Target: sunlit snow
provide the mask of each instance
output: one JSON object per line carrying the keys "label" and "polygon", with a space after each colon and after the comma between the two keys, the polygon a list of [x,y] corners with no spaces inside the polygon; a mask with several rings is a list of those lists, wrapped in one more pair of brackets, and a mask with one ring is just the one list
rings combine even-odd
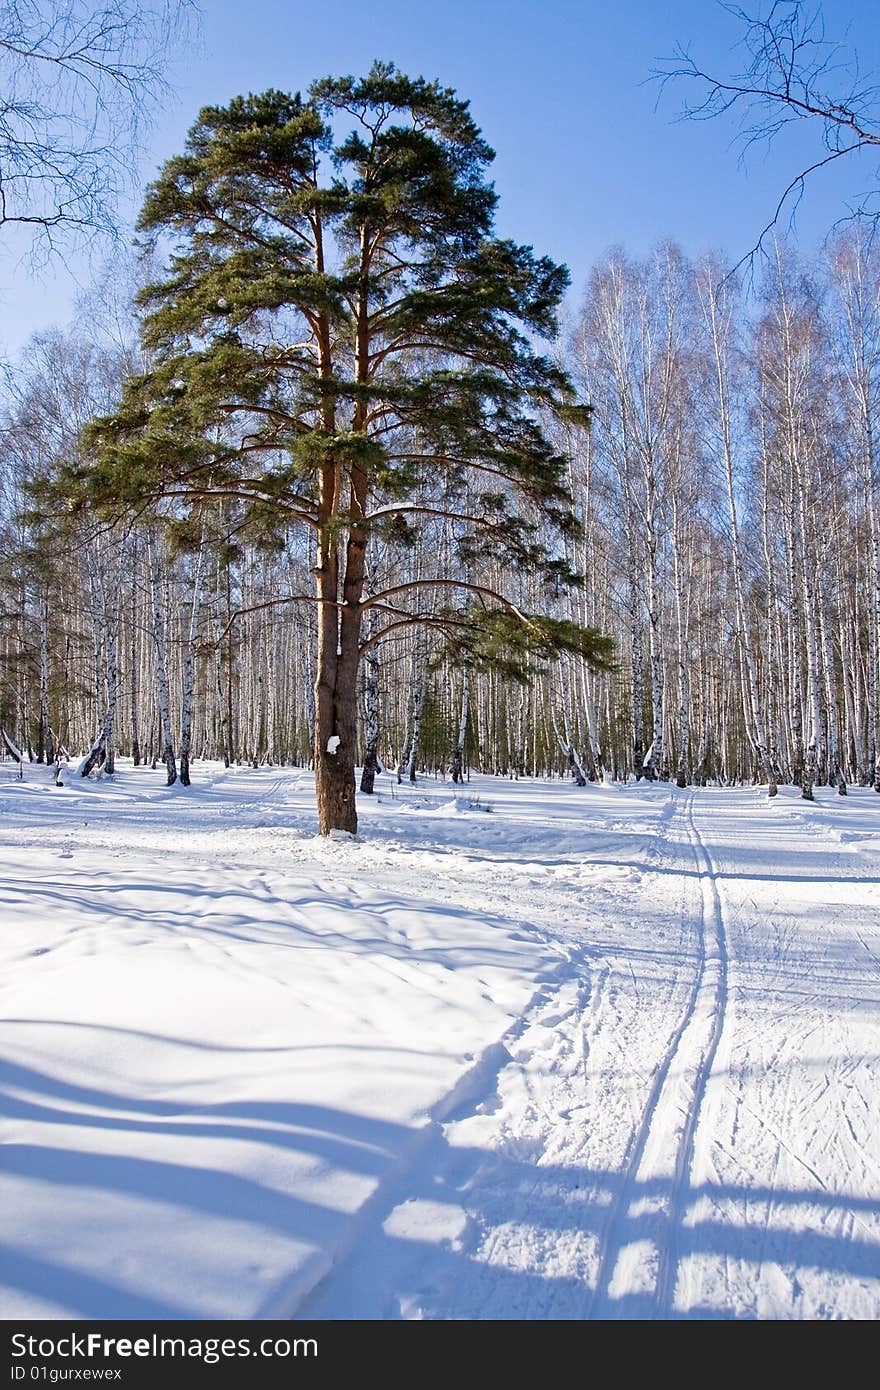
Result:
{"label": "sunlit snow", "polygon": [[811,806],[786,787],[773,803],[758,789],[680,791],[668,785],[599,787],[475,777],[465,789],[425,778],[415,789],[382,775],[375,798],[359,798],[359,838],[316,840],[313,777],[303,770],[194,765],[194,787],[165,789],[163,770],[136,769],[55,789],[51,769],[27,765],[18,784],[11,761],[0,766],[4,1104],[2,1317],[651,1318],[873,1318],[880,1314],[880,1098],[876,1008],[880,999],[880,796],[854,788],[845,800],[822,788]]}

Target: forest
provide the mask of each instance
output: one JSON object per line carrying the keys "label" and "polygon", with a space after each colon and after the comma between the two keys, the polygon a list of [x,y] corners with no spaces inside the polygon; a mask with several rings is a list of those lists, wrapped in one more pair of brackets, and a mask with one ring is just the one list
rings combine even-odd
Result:
{"label": "forest", "polygon": [[[869,0],[753,0],[595,7],[530,0],[334,6],[198,0],[0,0],[0,249],[7,267],[0,339],[0,1208],[4,1216],[0,1317],[12,1330],[12,1378],[215,1379],[221,1356],[248,1356],[248,1384],[288,1386],[298,1349],[363,1359],[362,1341],[333,1331],[339,1321],[467,1325],[523,1321],[865,1320],[880,1315],[880,916],[880,79],[880,36]],[[124,1330],[100,1359],[50,1330],[71,1320]],[[414,1338],[383,1337],[382,1361],[412,1370]]]}
{"label": "forest", "polygon": [[[871,219],[853,218],[808,262],[780,237],[743,284],[717,254],[692,263],[670,242],[640,260],[612,248],[562,315],[566,268],[492,234],[496,197],[484,175],[494,156],[455,93],[377,64],[366,78],[318,82],[307,100],[273,92],[202,112],[183,155],[168,162],[146,196],[141,260],[124,259],[82,300],[76,326],[35,335],[6,391],[0,460],[0,719],[5,753],[22,763],[81,760],[77,772],[111,775],[118,754],[189,784],[200,761],[315,766],[322,830],[355,829],[354,780],[370,795],[377,774],[497,774],[709,784],[817,785],[880,787],[880,546],[875,445],[880,384],[880,256]],[[326,172],[329,150],[348,181]]]}

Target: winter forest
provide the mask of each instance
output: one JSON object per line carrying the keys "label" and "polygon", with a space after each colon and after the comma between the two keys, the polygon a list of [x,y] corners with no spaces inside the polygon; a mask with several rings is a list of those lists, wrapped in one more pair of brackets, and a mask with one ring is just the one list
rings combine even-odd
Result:
{"label": "winter forest", "polygon": [[[414,781],[417,772],[549,776],[675,779],[679,786],[752,782],[799,785],[880,786],[880,556],[875,445],[880,387],[880,247],[871,228],[858,225],[837,235],[820,260],[806,265],[780,240],[751,299],[714,259],[691,265],[673,244],[640,262],[612,250],[590,277],[579,309],[551,349],[592,412],[587,428],[548,419],[547,432],[562,459],[577,526],[558,552],[581,581],[571,589],[524,572],[500,521],[491,546],[474,545],[466,579],[518,604],[612,637],[608,670],[573,652],[539,663],[461,659],[448,639],[447,608],[462,596],[445,578],[464,511],[444,477],[419,477],[416,495],[426,521],[416,529],[382,523],[367,536],[367,590],[410,585],[391,615],[367,611],[362,626],[357,757],[363,793],[380,765]],[[253,526],[247,498],[208,493],[184,509],[174,497],[104,522],[90,515],[60,528],[56,501],[41,506],[32,485],[81,458],[83,428],[115,407],[126,377],[143,366],[133,320],[121,306],[95,296],[76,329],[35,338],[7,409],[3,469],[3,725],[10,747],[39,762],[86,750],[111,773],[117,751],[189,782],[196,760],[308,766],[314,754],[317,617],[309,593],[315,561],[314,531],[280,510],[269,525]],[[538,507],[527,521],[542,534]]]}
{"label": "winter forest", "polygon": [[[557,0],[431,6],[339,0],[332,13],[252,0],[246,22],[229,0],[0,0],[0,1180],[0,1321],[45,1338],[12,1344],[12,1379],[126,1376],[134,1387],[171,1376],[194,1388],[220,1330],[256,1385],[290,1384],[290,1359],[342,1348],[334,1321],[875,1320],[880,1316],[880,917],[880,35],[873,0],[755,0],[747,11],[722,0],[627,0],[611,14]],[[150,1353],[62,1351],[54,1321],[151,1325]],[[413,1354],[392,1332],[381,1341],[383,1366]]]}

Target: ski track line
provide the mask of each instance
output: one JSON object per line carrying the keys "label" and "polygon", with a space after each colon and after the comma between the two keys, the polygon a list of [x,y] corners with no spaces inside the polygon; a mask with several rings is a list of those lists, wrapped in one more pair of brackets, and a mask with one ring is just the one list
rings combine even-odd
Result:
{"label": "ski track line", "polygon": [[[622,1181],[603,1233],[601,1257],[595,1285],[586,1315],[588,1320],[601,1316],[598,1305],[608,1301],[610,1283],[619,1258],[627,1243],[625,1232],[627,1212],[637,1198],[634,1190],[638,1172],[651,1134],[665,1084],[684,1033],[693,1015],[702,971],[703,942],[701,933],[699,962],[681,1019],[669,1042],[652,1084],[641,1120],[630,1147]],[[675,797],[670,795],[669,810],[660,818],[666,832],[663,839],[668,841],[668,829],[674,821],[678,808]]]}
{"label": "ski track line", "polygon": [[308,1318],[330,1280],[351,1260],[360,1244],[377,1230],[402,1200],[406,1180],[420,1162],[442,1141],[445,1123],[472,1109],[491,1092],[504,1068],[513,1061],[510,1049],[535,1021],[534,1015],[545,1010],[557,994],[574,978],[580,980],[584,964],[581,951],[568,950],[543,980],[502,1036],[486,1046],[448,1091],[432,1105],[427,1122],[418,1130],[355,1213],[333,1252],[321,1252],[300,1271],[270,1293],[254,1317],[295,1321]]}
{"label": "ski track line", "polygon": [[[722,1032],[727,994],[727,951],[723,904],[718,885],[715,865],[694,820],[695,792],[691,792],[683,815],[701,891],[697,967],[683,1013],[658,1067],[605,1231],[598,1273],[586,1316],[587,1320],[606,1319],[614,1314],[610,1288],[619,1261],[632,1241],[627,1229],[632,1225],[631,1209],[640,1201],[638,1178],[649,1143],[665,1132],[675,1133],[675,1116],[680,1113],[679,1074],[693,1072],[684,1126],[678,1140],[670,1194],[666,1200],[666,1242],[661,1249],[652,1300],[656,1319],[670,1316],[674,1296],[678,1263],[674,1230],[682,1217],[693,1158],[697,1126],[705,1092]],[[701,1028],[700,1003],[705,994],[710,993],[711,1029],[708,1043],[703,1049],[688,1036]],[[679,817],[671,813],[666,822],[670,828]],[[687,1056],[696,1047],[696,1063]]]}
{"label": "ski track line", "polygon": [[702,969],[699,990],[711,989],[712,1026],[708,1045],[698,1064],[693,1087],[693,1101],[687,1113],[678,1152],[669,1217],[669,1239],[662,1254],[657,1293],[659,1316],[668,1318],[672,1316],[678,1267],[677,1236],[685,1210],[693,1165],[698,1125],[725,1022],[728,996],[728,952],[725,905],[718,883],[718,870],[696,822],[694,811],[696,795],[691,793],[686,810],[687,822],[700,880],[702,899]]}

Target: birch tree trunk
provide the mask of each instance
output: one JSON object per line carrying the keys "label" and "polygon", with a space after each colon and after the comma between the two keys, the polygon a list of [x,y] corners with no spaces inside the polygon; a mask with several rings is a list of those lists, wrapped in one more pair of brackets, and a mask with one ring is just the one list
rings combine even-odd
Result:
{"label": "birch tree trunk", "polygon": [[[370,795],[374,793],[375,776],[382,770],[378,752],[380,730],[379,715],[379,700],[380,660],[377,643],[364,652],[364,760],[360,785],[361,792]],[[371,634],[375,629],[375,623],[371,623]]]}
{"label": "birch tree trunk", "polygon": [[676,775],[676,785],[683,789],[691,783],[691,773],[689,738],[690,710],[690,689],[687,654],[688,636],[687,602],[684,590],[685,584],[683,557],[684,538],[682,534],[680,508],[678,496],[674,493],[671,501],[672,513],[673,576],[675,595],[677,646],[678,704],[676,723],[677,762]]}
{"label": "birch tree trunk", "polygon": [[582,667],[582,702],[587,724],[588,740],[597,782],[605,783],[605,771],[602,747],[599,735],[595,700],[593,690],[593,686],[584,663]]}
{"label": "birch tree trunk", "polygon": [[162,745],[162,756],[166,769],[168,786],[174,785],[178,777],[170,718],[165,635],[166,622],[163,601],[162,570],[158,539],[152,527],[147,534],[148,559],[150,580],[152,630],[156,660],[156,675],[158,706]]}
{"label": "birch tree trunk", "polygon": [[818,618],[815,589],[814,559],[807,542],[808,517],[801,460],[795,453],[797,489],[797,523],[800,546],[800,563],[807,664],[807,685],[809,697],[809,735],[806,748],[801,785],[803,799],[813,800],[813,785],[826,761],[818,639]]}
{"label": "birch tree trunk", "polygon": [[657,541],[653,514],[648,524],[646,577],[647,581],[649,656],[651,677],[652,725],[652,741],[644,762],[645,773],[653,780],[662,775],[664,754],[663,723],[663,706],[664,682],[660,625],[660,611],[657,572]]}
{"label": "birch tree trunk", "polygon": [[560,669],[559,678],[560,701],[563,721],[563,730],[559,729],[555,713],[551,706],[554,732],[561,752],[565,758],[570,775],[577,786],[582,787],[587,785],[588,780],[576,751],[572,737],[569,699],[565,671]]}
{"label": "birch tree trunk", "polygon": [[186,787],[191,785],[190,766],[192,739],[192,709],[195,669],[196,647],[200,610],[205,548],[204,534],[197,558],[193,583],[188,637],[183,677],[181,717],[180,768],[179,775],[181,784]]}
{"label": "birch tree trunk", "polygon": [[774,797],[778,790],[773,762],[768,742],[766,714],[759,691],[754,647],[746,611],[744,578],[735,492],[730,393],[730,299],[719,300],[721,286],[713,267],[709,267],[700,282],[700,299],[709,325],[714,365],[718,424],[723,462],[730,531],[730,543],[737,637],[744,658],[748,698],[743,700],[743,713],[747,731],[757,756],[760,770],[768,788],[768,797]]}
{"label": "birch tree trunk", "polygon": [[406,765],[406,775],[411,784],[416,784],[416,765],[429,683],[428,655],[426,650],[421,656],[418,683],[413,704],[412,729]]}
{"label": "birch tree trunk", "polygon": [[827,592],[828,574],[828,560],[826,555],[817,571],[817,611],[827,725],[827,783],[836,787],[840,795],[847,795],[847,786],[841,761],[840,738],[840,708],[834,646],[833,615],[830,610],[830,600]]}
{"label": "birch tree trunk", "polygon": [[128,663],[129,705],[131,728],[131,750],[134,767],[139,767],[141,760],[140,715],[140,677],[138,633],[139,627],[138,583],[139,577],[139,549],[135,540],[131,549],[132,580],[129,619]]}
{"label": "birch tree trunk", "polygon": [[117,644],[119,620],[119,596],[118,589],[113,592],[112,596],[104,595],[103,604],[106,616],[106,682],[107,700],[104,721],[104,771],[111,776],[115,771],[115,719],[117,702],[118,682]]}
{"label": "birch tree trunk", "polygon": [[40,599],[40,735],[37,761],[51,763],[55,761],[54,742],[51,727],[49,705],[48,648],[49,644],[49,595],[47,586],[43,589]]}
{"label": "birch tree trunk", "polygon": [[863,491],[869,541],[868,594],[869,661],[867,727],[873,762],[873,786],[880,794],[880,491],[878,487],[876,443],[878,400],[880,396],[880,265],[877,258],[874,230],[857,223],[850,238],[838,246],[832,268],[842,316],[839,358],[848,387],[858,443],[858,477]]}
{"label": "birch tree trunk", "polygon": [[630,682],[632,713],[632,752],[634,776],[637,782],[645,775],[644,766],[643,691],[644,687],[641,603],[637,571],[637,562],[634,538],[631,529],[627,527],[630,543],[628,550],[628,607],[631,673]]}
{"label": "birch tree trunk", "polygon": [[452,758],[451,773],[453,783],[461,783],[464,779],[463,769],[468,722],[470,682],[470,675],[468,670],[464,669],[462,676],[462,685],[457,734]]}

